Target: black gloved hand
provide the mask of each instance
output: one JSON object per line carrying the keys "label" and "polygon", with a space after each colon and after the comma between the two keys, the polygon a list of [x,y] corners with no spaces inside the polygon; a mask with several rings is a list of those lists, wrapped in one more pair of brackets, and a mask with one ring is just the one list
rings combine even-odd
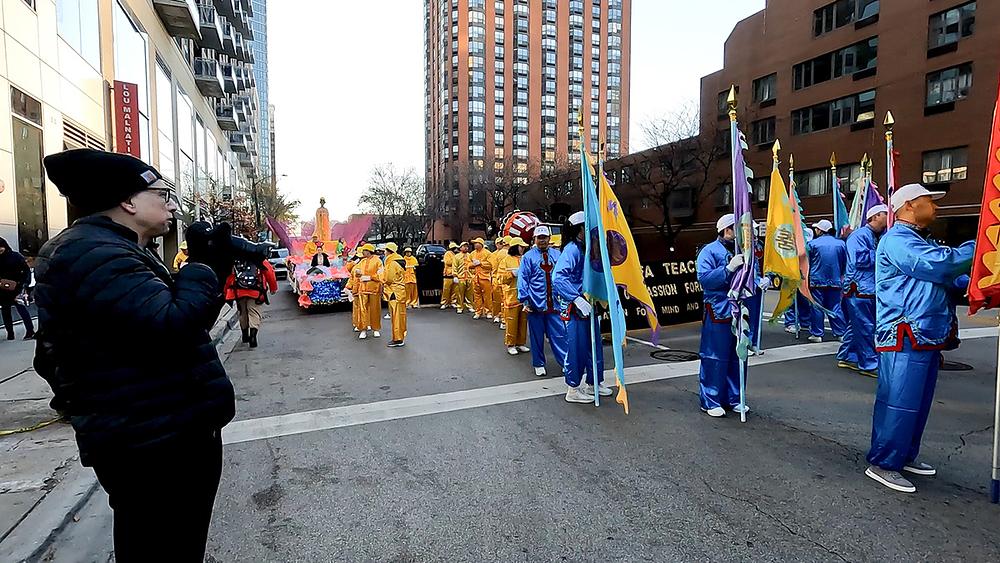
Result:
{"label": "black gloved hand", "polygon": [[233,268],[233,260],[231,226],[227,223],[221,223],[213,228],[208,222],[200,221],[191,225],[186,232],[186,239],[188,243],[189,262],[206,264],[215,272],[219,282],[220,291],[224,286]]}
{"label": "black gloved hand", "polygon": [[189,226],[185,234],[185,238],[188,244],[188,261],[194,263],[204,263],[209,258],[210,250],[210,242],[214,228],[208,222],[202,221],[198,221]]}

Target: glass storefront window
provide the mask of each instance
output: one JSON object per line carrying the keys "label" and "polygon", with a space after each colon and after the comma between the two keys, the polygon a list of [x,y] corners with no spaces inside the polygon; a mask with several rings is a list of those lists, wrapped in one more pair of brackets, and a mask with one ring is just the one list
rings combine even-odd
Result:
{"label": "glass storefront window", "polygon": [[159,147],[159,160],[158,169],[165,178],[174,182],[176,177],[175,162],[173,94],[173,86],[170,76],[157,64],[156,69],[157,128]]}
{"label": "glass storefront window", "polygon": [[148,67],[147,46],[145,37],[132,22],[120,4],[116,3],[114,13],[114,43],[115,79],[136,84],[138,89],[136,97],[140,113],[139,124],[141,157],[146,163],[150,162],[150,136]]}
{"label": "glass storefront window", "polygon": [[57,0],[56,5],[58,34],[96,70],[100,69],[100,34],[98,14],[98,0]]}

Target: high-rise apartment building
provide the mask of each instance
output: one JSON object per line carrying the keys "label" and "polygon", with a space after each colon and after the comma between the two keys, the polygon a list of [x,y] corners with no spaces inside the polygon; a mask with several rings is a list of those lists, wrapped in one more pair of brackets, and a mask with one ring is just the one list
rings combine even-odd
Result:
{"label": "high-rise apartment building", "polygon": [[426,188],[434,222],[428,237],[433,240],[464,237],[482,232],[518,202],[509,196],[510,188],[565,169],[578,162],[579,112],[583,122],[583,141],[595,152],[604,140],[609,157],[628,153],[630,18],[632,0],[425,0],[425,132]]}
{"label": "high-rise apartment building", "polygon": [[272,175],[271,122],[269,98],[267,31],[267,0],[251,0],[253,12],[250,22],[253,33],[251,45],[255,60],[253,70],[256,79],[257,89],[261,111],[259,112],[260,130],[259,138],[260,142],[259,164],[261,176],[267,176]]}

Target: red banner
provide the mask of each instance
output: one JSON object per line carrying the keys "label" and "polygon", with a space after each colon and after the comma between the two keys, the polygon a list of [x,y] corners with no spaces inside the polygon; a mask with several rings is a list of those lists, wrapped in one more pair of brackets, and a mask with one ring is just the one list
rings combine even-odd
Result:
{"label": "red banner", "polygon": [[138,123],[139,119],[138,98],[138,88],[136,84],[119,81],[114,81],[114,87],[115,137],[115,152],[128,154],[141,159],[140,139]]}
{"label": "red banner", "polygon": [[976,251],[969,288],[970,315],[981,309],[1000,307],[1000,92],[998,92],[997,101],[992,122],[991,137],[985,184],[978,231]]}

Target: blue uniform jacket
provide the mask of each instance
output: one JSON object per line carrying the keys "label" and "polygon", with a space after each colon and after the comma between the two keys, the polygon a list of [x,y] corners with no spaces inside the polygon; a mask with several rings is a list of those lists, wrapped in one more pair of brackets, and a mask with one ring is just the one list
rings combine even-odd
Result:
{"label": "blue uniform jacket", "polygon": [[847,240],[847,265],[844,278],[844,296],[853,296],[873,298],[875,294],[875,257],[877,245],[877,237],[874,232],[869,226],[865,225],[850,235]]}
{"label": "blue uniform jacket", "polygon": [[735,274],[728,271],[726,267],[734,255],[724,244],[721,240],[717,240],[705,246],[698,255],[696,266],[698,279],[703,289],[704,301],[708,313],[712,321],[719,322],[731,322],[731,307],[728,297],[732,278]]}
{"label": "blue uniform jacket", "polygon": [[584,251],[582,245],[575,240],[564,248],[556,263],[553,273],[553,286],[558,296],[566,303],[571,303],[578,297],[583,296],[583,283]]}
{"label": "blue uniform jacket", "polygon": [[841,240],[829,235],[823,235],[813,239],[806,245],[810,264],[810,273],[809,286],[817,288],[834,288],[841,289],[843,285],[843,280],[847,259],[847,253],[846,244]]}
{"label": "blue uniform jacket", "polygon": [[902,349],[904,335],[909,335],[914,349],[945,349],[957,328],[953,294],[956,287],[956,280],[968,272],[974,257],[975,245],[973,240],[955,248],[941,246],[921,235],[914,226],[898,221],[880,240],[877,248],[875,269],[877,309],[876,346],[878,351],[898,351]]}
{"label": "blue uniform jacket", "polygon": [[517,282],[518,300],[536,312],[560,312],[559,300],[553,287],[554,269],[561,255],[558,249],[551,247],[547,250],[550,269],[547,273],[543,268],[543,254],[534,246],[523,255],[520,265]]}

